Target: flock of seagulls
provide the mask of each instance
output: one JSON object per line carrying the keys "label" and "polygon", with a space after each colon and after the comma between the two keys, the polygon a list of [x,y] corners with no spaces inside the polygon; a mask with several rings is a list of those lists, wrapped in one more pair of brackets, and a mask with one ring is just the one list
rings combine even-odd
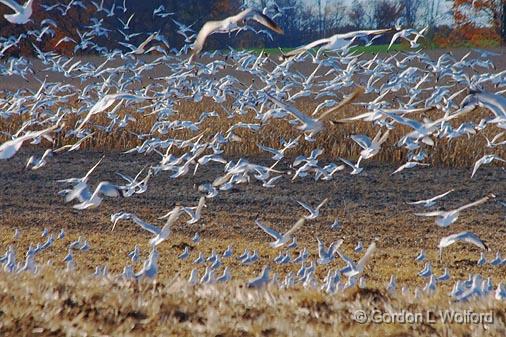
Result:
{"label": "flock of seagulls", "polygon": [[[430,165],[427,161],[436,140],[472,139],[486,129],[498,132],[491,140],[487,139],[486,155],[476,161],[470,177],[479,178],[479,167],[494,162],[500,165],[506,161],[492,151],[506,147],[506,136],[498,129],[506,129],[506,70],[497,72],[489,58],[495,53],[473,50],[460,59],[447,51],[435,60],[418,48],[425,31],[399,27],[339,34],[312,42],[285,54],[278,61],[267,55],[238,50],[204,52],[205,42],[212,34],[223,33],[236,40],[240,31],[249,30],[258,34],[283,33],[283,29],[264,11],[247,8],[238,14],[219,21],[207,21],[197,33],[192,26],[178,21],[162,5],[152,13],[159,20],[172,20],[174,30],[185,38],[185,45],[179,48],[170,47],[161,32],[137,32],[125,2],[105,9],[103,2],[88,6],[78,0],[45,7],[46,12],[87,9],[96,11],[91,25],[78,28],[79,40],[65,36],[58,42],[73,45],[75,49],[100,54],[103,60],[100,64],[39,49],[37,41],[53,35],[56,22],[43,20],[38,30],[0,39],[0,55],[26,41],[30,42],[46,73],[60,75],[61,81],[51,81],[34,70],[33,60],[25,57],[10,57],[0,67],[2,78],[16,77],[38,81],[38,89],[3,90],[0,100],[0,118],[8,120],[19,115],[24,122],[15,133],[1,132],[8,139],[0,145],[0,161],[13,158],[25,142],[42,146],[53,143],[56,135],[69,140],[70,145],[47,148],[41,157],[33,156],[28,159],[26,169],[40,170],[50,166],[52,156],[79,150],[84,141],[91,139],[100,131],[133,133],[141,143],[125,152],[140,155],[151,153],[159,155],[159,161],[146,165],[134,178],[118,172],[123,183],[100,182],[93,188],[90,182],[99,160],[83,177],[61,179],[58,183],[68,185],[58,193],[85,216],[88,209],[100,207],[109,198],[126,198],[147,192],[151,177],[161,175],[174,179],[193,174],[209,165],[221,165],[224,172],[212,181],[202,182],[196,188],[200,196],[197,205],[177,206],[161,217],[164,226],[151,225],[133,213],[123,211],[111,215],[112,231],[118,226],[138,226],[151,234],[149,256],[141,263],[141,251],[137,244],[128,255],[130,262],[118,277],[130,280],[155,279],[160,268],[158,246],[170,239],[171,227],[180,220],[189,225],[204,223],[207,202],[242,184],[259,184],[272,190],[285,179],[306,181],[338,179],[341,174],[359,175],[368,169],[361,164],[381,152],[393,129],[403,126],[409,130],[394,144],[407,153],[408,160],[392,173],[398,174],[407,169],[414,171]],[[246,283],[249,288],[260,288],[270,284],[284,288],[302,285],[332,294],[354,286],[366,287],[365,271],[382,242],[375,240],[365,246],[359,241],[354,250],[358,260],[346,255],[341,249],[343,239],[326,244],[322,238],[315,238],[318,255],[314,257],[297,243],[297,231],[319,216],[329,199],[324,199],[316,207],[300,201],[301,214],[288,231],[283,232],[259,218],[251,225],[273,238],[269,246],[280,253],[271,261],[266,261],[255,251],[235,252],[231,245],[223,252],[213,251],[209,256],[184,248],[176,258],[195,265],[187,279],[190,284],[229,282],[233,278],[227,260],[235,259],[244,265],[264,263],[261,273]],[[458,301],[494,294],[498,300],[506,300],[506,286],[501,283],[494,286],[491,279],[475,273],[465,280],[455,280],[446,268],[442,275],[436,275],[422,250],[413,260],[426,263],[418,275],[426,283],[413,291],[415,295],[433,294],[441,282],[455,281],[450,296]],[[375,135],[356,134],[350,137],[361,149],[356,162],[347,157],[324,165],[319,157],[323,153],[314,139],[332,123],[351,123],[361,120],[378,130]],[[228,144],[248,141],[247,136],[237,134],[236,130],[245,130],[244,135],[257,133],[275,120],[283,120],[299,134],[293,139],[279,139],[279,148],[256,144],[274,162],[269,166],[253,163],[251,158],[226,159],[223,151]],[[56,237],[44,230],[44,242],[28,247],[25,263],[17,262],[15,246],[11,245],[0,259],[4,272],[38,272],[36,255],[64,237],[63,230]],[[413,50],[366,57],[350,48],[359,42],[370,46],[378,38],[393,33],[390,45],[401,39],[408,40]],[[476,265],[505,265],[506,261],[498,253],[495,259],[487,262],[484,253],[488,248],[476,234],[466,231],[443,237],[438,246],[441,260],[444,247],[467,242],[483,250]],[[457,221],[462,212],[499,199],[489,194],[453,210],[432,210],[416,214],[422,222],[425,217],[435,217],[437,226],[448,227]],[[202,112],[198,120],[186,120],[183,110],[177,115],[177,102],[199,102],[210,100],[223,109]],[[32,0],[22,6],[14,0],[0,0],[15,12],[4,17],[13,24],[24,24],[31,19]],[[97,40],[110,34],[106,19],[121,21],[122,40],[113,51],[99,45]],[[87,241],[80,238],[70,244],[64,261],[68,271],[76,270],[74,255],[94,250]],[[227,131],[210,134],[202,124],[219,116],[235,122]],[[135,134],[127,128],[136,123],[139,115],[156,117],[149,133]],[[454,189],[425,200],[407,202],[414,207],[434,208],[440,200],[454,194]],[[322,102],[310,116],[296,107],[298,100],[309,97]],[[351,104],[361,106],[366,112],[352,117],[337,119],[337,111]],[[296,152],[302,142],[315,145],[310,155],[287,156],[288,151]],[[295,266],[300,269],[282,275],[272,272],[273,264]],[[478,106],[484,109],[484,116],[478,123],[465,118]],[[165,68],[170,75],[147,76],[145,72],[156,67]],[[415,117],[429,110],[436,110],[441,114],[434,120]],[[301,62],[314,67],[308,77],[295,69]],[[255,79],[250,85],[227,71],[231,69]],[[397,291],[397,278],[393,274],[386,287],[391,294]],[[106,266],[97,266],[96,277],[110,277]],[[236,121],[251,113],[256,123]],[[174,131],[185,130],[190,138],[177,138]],[[287,171],[276,167],[282,160],[291,168]],[[337,230],[342,226],[337,218],[330,227]],[[337,258],[343,267],[328,268]],[[202,239],[197,231],[191,241],[198,242]],[[322,269],[328,271],[323,279],[317,276]],[[457,126],[456,117],[466,120]],[[402,294],[412,291],[402,287]]]}

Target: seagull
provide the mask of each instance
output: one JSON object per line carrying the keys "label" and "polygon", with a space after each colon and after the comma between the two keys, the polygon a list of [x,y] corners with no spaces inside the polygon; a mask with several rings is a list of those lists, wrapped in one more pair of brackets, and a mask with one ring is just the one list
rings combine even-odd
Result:
{"label": "seagull", "polygon": [[439,282],[446,281],[450,279],[450,276],[449,271],[447,267],[446,266],[442,275],[438,277],[436,277],[436,280]]}
{"label": "seagull", "polygon": [[404,169],[408,169],[413,168],[417,166],[429,166],[431,165],[426,163],[422,163],[411,161],[409,161],[402,165],[392,173],[390,174],[392,175],[400,172],[404,170]]}
{"label": "seagull", "polygon": [[190,207],[192,208],[186,207],[182,209],[182,210],[188,214],[191,218],[187,223],[187,224],[191,224],[195,223],[199,221],[201,217],[201,212],[202,208],[206,206],[205,201],[206,197],[202,196],[199,200],[198,206],[194,207]]}
{"label": "seagull", "polygon": [[359,157],[359,158],[356,164],[354,164],[347,160],[343,158],[338,158],[344,163],[352,168],[352,172],[349,174],[354,175],[360,174],[363,170],[362,166],[361,168],[360,165],[360,164],[362,157]]}
{"label": "seagull", "polygon": [[477,260],[477,265],[480,266],[482,266],[487,263],[487,261],[485,257],[485,254],[482,252],[480,252],[480,257],[478,261]]}
{"label": "seagull", "polygon": [[488,250],[488,248],[484,242],[475,234],[467,231],[464,231],[459,233],[450,235],[442,238],[438,246],[439,250],[439,256],[442,260],[442,253],[443,249],[455,243],[459,242],[463,242],[472,244],[483,250]]}
{"label": "seagull", "polygon": [[311,134],[315,134],[319,132],[323,129],[323,125],[321,121],[317,119],[314,119],[308,116],[299,110],[294,106],[283,102],[276,98],[270,95],[266,96],[275,104],[282,109],[286,111],[299,121],[301,125],[296,128],[304,132],[308,132]]}
{"label": "seagull", "polygon": [[224,270],[222,275],[217,278],[216,281],[218,283],[223,283],[228,281],[231,280],[232,277],[230,272],[230,268],[228,265]]}
{"label": "seagull", "polygon": [[306,209],[310,214],[304,217],[304,218],[308,220],[317,218],[318,217],[320,213],[320,209],[328,200],[328,198],[326,198],[315,208],[313,208],[307,204],[300,201],[297,201],[297,203]]}
{"label": "seagull", "polygon": [[46,149],[41,158],[36,158],[35,156],[31,156],[28,160],[28,161],[25,167],[26,169],[30,168],[32,170],[36,170],[44,166],[47,162],[47,158],[52,156],[53,151],[50,149]]}
{"label": "seagull", "polygon": [[389,129],[382,135],[380,129],[372,141],[368,136],[364,135],[352,135],[351,137],[353,141],[355,141],[363,150],[359,153],[363,159],[367,159],[371,158],[377,154],[380,150],[381,146],[387,139],[389,134]]}
{"label": "seagull", "polygon": [[363,272],[366,264],[370,259],[376,250],[376,243],[372,242],[367,249],[365,253],[361,259],[356,263],[355,263],[349,258],[342,253],[341,253],[339,249],[336,250],[339,256],[347,263],[347,267],[342,270],[342,274],[350,278],[357,276]]}
{"label": "seagull", "polygon": [[275,241],[270,243],[271,248],[278,248],[282,246],[288,242],[292,238],[292,234],[302,226],[305,222],[305,218],[300,218],[292,227],[291,229],[286,232],[287,233],[282,234],[278,232],[264,224],[258,219],[255,220],[255,222],[264,232],[273,237]]}
{"label": "seagull", "polygon": [[471,178],[473,178],[475,174],[482,164],[489,164],[494,160],[506,163],[506,160],[503,159],[493,154],[488,154],[486,155],[485,155],[477,161],[475,162],[473,170],[471,176]]}
{"label": "seagull", "polygon": [[417,274],[420,276],[425,278],[431,276],[432,274],[432,266],[430,262],[427,262],[424,266],[424,268]]}
{"label": "seagull", "polygon": [[432,217],[436,217],[436,224],[441,227],[447,227],[458,219],[460,212],[464,210],[481,204],[487,201],[491,198],[495,198],[495,195],[491,194],[478,200],[468,204],[462,206],[454,210],[448,211],[436,211],[424,213],[415,213],[415,215],[420,216]]}
{"label": "seagull", "polygon": [[506,300],[506,287],[504,283],[500,283],[497,288],[495,294],[495,299],[498,300],[502,300],[502,301]]}
{"label": "seagull", "polygon": [[190,254],[189,246],[185,246],[184,250],[183,251],[178,257],[178,259],[184,260],[187,259]]}
{"label": "seagull", "polygon": [[[362,38],[371,35],[377,35],[382,34],[389,31],[391,29],[380,29],[378,30],[367,30],[355,31],[342,34],[336,34],[328,38],[320,39],[312,42],[304,46],[297,48],[294,50],[282,55],[282,59],[284,59],[292,57],[297,56],[316,47],[320,47],[320,50],[328,50],[332,51],[344,47],[348,47],[354,40],[358,38]],[[351,39],[351,41],[347,41],[347,39]]]}
{"label": "seagull", "polygon": [[228,245],[226,250],[223,252],[222,256],[225,258],[232,256],[233,252],[232,246],[230,245]]}
{"label": "seagull", "polygon": [[248,281],[247,286],[249,288],[261,288],[268,284],[269,280],[269,273],[270,269],[268,266],[264,266],[259,276],[255,278]]}
{"label": "seagull", "polygon": [[238,14],[219,21],[209,21],[205,23],[199,32],[192,48],[192,55],[189,61],[191,63],[194,57],[202,51],[206,40],[209,35],[217,33],[228,33],[244,29],[243,27],[246,23],[246,21],[251,20],[255,21],[272,30],[279,34],[284,34],[283,30],[271,19],[261,12],[251,8],[248,8]]}
{"label": "seagull", "polygon": [[464,98],[461,103],[461,108],[468,106],[477,105],[486,108],[492,112],[496,117],[495,119],[488,122],[497,122],[500,124],[504,124],[506,120],[506,97],[496,94],[483,92],[471,91],[470,95]]}
{"label": "seagull", "polygon": [[122,190],[117,186],[106,181],[101,181],[97,186],[93,194],[89,196],[86,200],[84,200],[80,203],[73,206],[73,208],[81,210],[98,207],[101,203],[103,199],[100,195],[105,196],[112,197],[116,197],[123,196]]}
{"label": "seagull", "polygon": [[452,189],[448,191],[442,194],[441,194],[429,199],[411,202],[407,202],[407,204],[414,205],[418,205],[423,204],[423,206],[427,208],[431,207],[436,204],[436,200],[438,200],[444,197],[454,191],[454,189]]}
{"label": "seagull", "polygon": [[426,256],[425,255],[425,251],[422,249],[419,253],[415,259],[416,262],[420,262],[425,260]]}
{"label": "seagull", "polygon": [[490,262],[491,265],[496,266],[501,265],[503,261],[503,260],[499,251],[497,251],[495,257]]}
{"label": "seagull", "polygon": [[396,279],[395,275],[391,275],[390,280],[386,288],[389,293],[393,294],[395,292],[396,288]]}
{"label": "seagull", "polygon": [[12,14],[4,14],[4,18],[11,23],[18,24],[25,24],[29,22],[32,14],[32,10],[33,0],[27,0],[23,6],[22,6],[14,0],[0,0],[0,2],[8,7],[16,13]]}
{"label": "seagull", "polygon": [[141,55],[145,53],[146,53],[146,49],[145,49],[148,44],[155,39],[158,38],[159,32],[154,32],[156,33],[153,33],[144,40],[139,46],[135,46],[124,42],[117,42],[120,44],[130,49],[131,50],[127,55],[133,54],[136,55]]}
{"label": "seagull", "polygon": [[56,129],[59,125],[54,125],[46,129],[38,131],[30,131],[26,132],[23,136],[20,136],[11,140],[7,141],[0,145],[0,160],[4,160],[12,158],[17,152],[21,147],[24,142],[28,140],[33,139],[40,137],[50,137],[45,134],[49,133],[49,132]]}
{"label": "seagull", "polygon": [[340,221],[339,218],[336,218],[332,224],[330,226],[331,229],[339,229],[343,226],[342,225]]}
{"label": "seagull", "polygon": [[326,249],[324,243],[318,238],[317,237],[319,258],[317,261],[318,264],[328,264],[332,260],[337,249],[342,245],[343,241],[344,240],[339,240],[331,243],[328,249]]}
{"label": "seagull", "polygon": [[155,235],[150,241],[151,246],[156,246],[167,239],[171,231],[171,226],[176,222],[179,217],[181,213],[181,206],[176,206],[163,228],[160,228],[144,221],[134,214],[128,213],[116,213],[111,216],[111,221],[113,222],[113,226],[112,231],[115,228],[117,221],[130,219],[142,228],[147,231]]}

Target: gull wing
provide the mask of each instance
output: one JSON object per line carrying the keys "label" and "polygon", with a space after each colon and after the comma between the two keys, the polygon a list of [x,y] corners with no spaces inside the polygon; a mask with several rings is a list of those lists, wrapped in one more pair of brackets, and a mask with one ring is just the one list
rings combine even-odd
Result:
{"label": "gull wing", "polygon": [[343,162],[349,166],[354,169],[355,167],[351,162],[345,159],[340,157],[339,159]]}
{"label": "gull wing", "polygon": [[143,50],[146,46],[149,43],[158,36],[158,32],[154,32],[156,33],[151,34],[146,40],[139,45],[137,49],[139,50]]}
{"label": "gull wing", "polygon": [[111,183],[106,181],[101,181],[96,188],[92,197],[99,194],[100,193],[106,196],[111,197],[118,197],[121,195],[120,191],[116,186]]}
{"label": "gull wing", "polygon": [[154,238],[150,240],[150,244],[155,246],[167,239],[167,238],[170,234],[172,225],[176,222],[179,217],[181,213],[181,208],[180,206],[176,206],[173,211],[169,218],[167,220],[165,224],[160,231],[160,233]]}
{"label": "gull wing", "polygon": [[289,58],[295,56],[296,56],[309,50],[316,47],[327,44],[330,42],[330,38],[323,38],[325,39],[320,39],[312,42],[308,44],[288,52],[283,55],[284,58]]}
{"label": "gull wing", "polygon": [[263,231],[272,237],[277,240],[280,240],[282,237],[282,235],[278,232],[264,224],[257,219],[255,221],[256,225],[260,227]]}
{"label": "gull wing", "polygon": [[340,247],[344,241],[345,240],[341,239],[339,240],[331,243],[329,250],[330,255],[334,255],[335,253]]}
{"label": "gull wing", "polygon": [[434,201],[440,199],[453,192],[455,190],[453,189],[450,190],[442,194],[436,196],[428,200]]}
{"label": "gull wing", "polygon": [[362,149],[366,149],[370,147],[372,143],[371,139],[368,136],[364,135],[352,135],[351,137],[353,141],[355,141]]}
{"label": "gull wing", "polygon": [[357,266],[357,270],[362,271],[363,271],[364,268],[366,263],[368,262],[377,249],[376,244],[375,242],[372,242],[369,246],[366,252],[362,258],[358,261]]}
{"label": "gull wing", "polygon": [[219,30],[222,25],[223,21],[209,21],[204,24],[199,32],[195,41],[193,47],[192,57],[199,54],[202,50],[204,46],[206,40],[208,36],[214,33],[218,30]]}
{"label": "gull wing", "polygon": [[158,227],[148,223],[144,221],[137,216],[133,214],[132,213],[131,220],[133,221],[142,228],[147,231],[155,235],[159,235],[161,231],[162,230]]}
{"label": "gull wing", "polygon": [[306,218],[302,217],[292,226],[292,228],[286,232],[283,236],[287,237],[290,236],[297,230],[305,223],[305,219]]}
{"label": "gull wing", "polygon": [[432,217],[433,216],[443,216],[449,212],[443,211],[431,211],[433,212],[419,213],[414,213],[415,215],[420,216]]}
{"label": "gull wing", "polygon": [[471,232],[466,232],[466,234],[462,237],[462,241],[472,244],[478,247],[483,250],[488,250],[488,248],[486,244],[475,234]]}
{"label": "gull wing", "polygon": [[23,11],[23,7],[18,3],[16,1],[10,0],[0,0],[0,2],[9,7],[16,12],[16,14],[21,12]]}
{"label": "gull wing", "polygon": [[490,196],[487,196],[468,204],[464,205],[455,210],[459,212],[468,208],[470,208],[481,204],[489,200]]}
{"label": "gull wing", "polygon": [[246,18],[250,18],[255,21],[256,21],[266,27],[275,32],[279,34],[284,34],[284,32],[282,28],[269,17],[265,15],[261,12],[257,10],[249,8],[248,8],[238,15],[244,14]]}

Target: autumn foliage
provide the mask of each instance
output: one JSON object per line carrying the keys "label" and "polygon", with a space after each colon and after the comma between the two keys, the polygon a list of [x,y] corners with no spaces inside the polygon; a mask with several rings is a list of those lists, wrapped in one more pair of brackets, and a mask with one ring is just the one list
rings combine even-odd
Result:
{"label": "autumn foliage", "polygon": [[[448,31],[441,31],[435,38],[435,43],[441,47],[459,47],[463,46],[492,47],[499,45],[501,40],[500,28],[501,26],[501,0],[454,0],[453,5],[453,18],[455,23],[453,29]],[[476,18],[482,18],[477,21]]]}

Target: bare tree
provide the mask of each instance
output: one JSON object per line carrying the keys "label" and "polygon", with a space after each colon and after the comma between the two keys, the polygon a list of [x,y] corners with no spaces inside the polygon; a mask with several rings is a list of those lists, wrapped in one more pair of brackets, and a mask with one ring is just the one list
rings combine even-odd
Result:
{"label": "bare tree", "polygon": [[366,13],[362,4],[358,1],[354,1],[348,13],[348,15],[350,22],[353,27],[358,29],[358,28],[362,27]]}
{"label": "bare tree", "polygon": [[404,9],[404,13],[405,25],[408,27],[413,27],[416,25],[417,21],[417,14],[422,4],[422,0],[404,0],[403,3]]}
{"label": "bare tree", "polygon": [[373,9],[373,17],[377,28],[386,28],[394,26],[395,23],[398,17],[400,17],[403,10],[403,5],[400,3],[387,0],[381,0],[376,2]]}

